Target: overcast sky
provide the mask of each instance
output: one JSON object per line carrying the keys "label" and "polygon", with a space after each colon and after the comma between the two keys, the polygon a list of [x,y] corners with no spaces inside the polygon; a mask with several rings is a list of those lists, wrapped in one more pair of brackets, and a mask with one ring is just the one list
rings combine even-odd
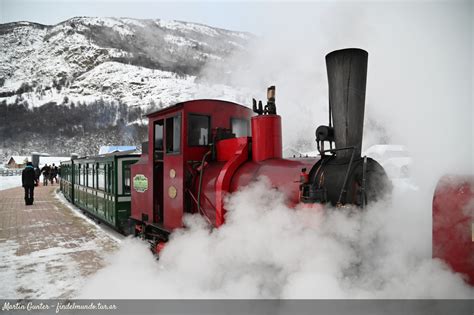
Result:
{"label": "overcast sky", "polygon": [[279,5],[269,2],[232,2],[228,1],[214,2],[194,1],[190,2],[178,1],[169,2],[159,1],[113,1],[109,0],[91,1],[64,0],[60,1],[34,0],[0,0],[0,23],[19,21],[31,21],[46,24],[55,24],[75,16],[121,17],[144,18],[157,18],[169,20],[177,20],[197,22],[218,27],[237,30],[259,32],[261,20],[270,18],[265,11],[271,6]]}
{"label": "overcast sky", "polygon": [[[171,1],[149,0],[97,0],[93,1],[87,0],[0,0],[0,23],[5,23],[19,21],[28,21],[46,24],[55,24],[76,16],[115,17],[147,18],[154,19],[176,20],[196,22],[227,29],[253,32],[257,34],[268,33],[268,28],[275,23],[269,23],[274,17],[276,12],[291,12],[296,6],[300,15],[302,11],[309,15],[316,14],[326,6],[335,4],[342,7],[356,3],[361,4],[366,3],[368,7],[382,6],[397,3],[408,7],[416,3],[418,8],[438,2],[451,3],[468,3],[469,0],[419,1],[418,2],[402,0],[398,1],[353,1],[349,0],[319,1],[258,1]],[[285,24],[285,19],[280,22]]]}

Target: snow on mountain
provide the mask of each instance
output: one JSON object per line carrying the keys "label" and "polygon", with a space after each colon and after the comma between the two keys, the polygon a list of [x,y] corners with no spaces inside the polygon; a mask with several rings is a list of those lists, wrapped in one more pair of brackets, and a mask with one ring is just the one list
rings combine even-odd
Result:
{"label": "snow on mountain", "polygon": [[[27,22],[0,24],[0,139],[0,152],[7,155],[25,153],[37,149],[56,154],[62,154],[74,151],[89,154],[100,145],[139,145],[145,121],[139,117],[149,110],[166,106],[185,100],[201,98],[215,98],[244,103],[249,103],[251,92],[215,82],[205,81],[200,77],[201,71],[208,65],[217,66],[228,74],[233,71],[226,66],[226,61],[234,53],[245,52],[247,45],[255,38],[251,34],[226,30],[189,22],[119,18],[76,17],[53,26]],[[54,140],[55,130],[38,129],[49,121],[61,132],[59,138],[64,145],[57,147]],[[111,139],[103,139],[101,128],[112,130],[117,134],[109,133]],[[72,148],[79,143],[86,144],[86,148]],[[127,138],[123,133],[126,128]]]}
{"label": "snow on mountain", "polygon": [[45,96],[38,99],[34,92],[26,93],[24,98],[32,104],[38,104],[45,101],[55,101],[59,103],[64,100],[60,97],[66,93],[70,101],[78,101],[89,102],[101,98],[108,101],[119,100],[130,106],[150,105],[153,101],[161,107],[171,105],[178,102],[198,98],[207,98],[230,99],[235,101],[248,102],[243,91],[238,91],[227,86],[216,84],[212,85],[197,83],[196,76],[180,76],[173,72],[150,69],[114,62],[104,62],[93,69],[76,78],[72,84],[61,93],[52,92]]}
{"label": "snow on mountain", "polygon": [[[198,88],[192,88],[198,74],[208,61],[223,60],[235,51],[242,50],[251,38],[249,34],[224,30],[193,23],[156,20],[138,20],[126,18],[88,18],[82,17],[68,20],[54,26],[48,26],[25,22],[4,24],[0,26],[0,102],[4,100],[8,103],[13,103],[19,96],[27,99],[30,106],[38,106],[51,101],[56,101],[64,96],[79,98],[83,95],[85,100],[107,96],[119,97],[119,100],[131,105],[144,104],[143,97],[149,101],[152,96],[165,97],[154,102],[174,103],[172,95],[180,95],[185,92],[186,97],[194,97],[194,91],[203,89],[201,84]],[[107,80],[112,86],[99,84],[110,74],[121,76]],[[173,88],[176,83],[176,91],[162,94],[155,91]],[[60,93],[48,92],[55,88],[66,89]],[[118,92],[109,91],[116,86],[122,90]],[[154,84],[144,82],[153,79],[159,80]],[[145,92],[148,87],[157,90]],[[216,91],[214,86],[208,91]],[[118,80],[127,79],[120,84]],[[101,80],[91,79],[98,76]],[[124,91],[124,85],[129,85]],[[130,95],[124,92],[130,90]]]}

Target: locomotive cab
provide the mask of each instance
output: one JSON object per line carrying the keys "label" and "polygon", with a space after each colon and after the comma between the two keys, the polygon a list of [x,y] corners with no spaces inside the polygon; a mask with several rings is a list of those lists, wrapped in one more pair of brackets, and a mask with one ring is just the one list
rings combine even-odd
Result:
{"label": "locomotive cab", "polygon": [[[181,103],[155,112],[148,115],[149,123],[148,143],[144,144],[143,153],[139,162],[132,166],[132,202],[131,227],[134,233],[144,233],[165,240],[169,231],[182,226],[182,217],[185,212],[195,212],[200,210],[196,203],[199,198],[193,188],[198,180],[200,170],[209,158],[211,145],[219,139],[228,138],[246,139],[250,132],[250,118],[253,112],[248,108],[238,104],[219,100],[197,100]],[[152,231],[143,231],[147,229]]]}

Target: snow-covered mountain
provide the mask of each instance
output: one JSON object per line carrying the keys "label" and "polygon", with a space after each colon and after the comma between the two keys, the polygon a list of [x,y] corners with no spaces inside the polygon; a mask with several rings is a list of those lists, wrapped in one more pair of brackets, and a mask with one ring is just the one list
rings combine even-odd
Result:
{"label": "snow-covered mountain", "polygon": [[[99,108],[109,117],[105,120],[112,127],[144,124],[139,115],[147,111],[194,98],[218,98],[240,102],[248,102],[248,91],[232,88],[223,84],[200,79],[200,72],[209,64],[225,69],[226,61],[233,53],[244,52],[249,42],[254,38],[251,34],[220,29],[194,23],[158,20],[141,20],[126,18],[102,18],[76,17],[53,26],[27,22],[0,24],[0,129],[1,149],[9,153],[28,154],[28,150],[53,151],[64,154],[69,152],[59,152],[48,144],[55,132],[32,129],[38,124],[27,121],[32,119],[54,124],[54,128],[69,135],[60,134],[65,142],[78,137],[77,130],[82,130],[83,138],[88,132],[95,138],[97,133],[89,128],[91,110]],[[98,144],[132,144],[130,143],[109,143],[123,140],[119,133],[108,139],[97,139]],[[78,119],[72,122],[67,119],[60,120],[55,113],[69,112]],[[99,126],[104,119],[94,113],[96,130],[110,126]],[[87,154],[93,154],[93,148],[65,149]],[[72,126],[64,125],[67,120]]]}

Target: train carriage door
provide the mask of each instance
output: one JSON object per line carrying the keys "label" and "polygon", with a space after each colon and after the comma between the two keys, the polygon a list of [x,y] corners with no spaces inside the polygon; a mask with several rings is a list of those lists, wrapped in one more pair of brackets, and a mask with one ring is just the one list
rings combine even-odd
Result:
{"label": "train carriage door", "polygon": [[183,159],[182,136],[183,129],[182,126],[182,113],[177,113],[170,116],[165,119],[165,148],[163,174],[163,203],[164,207],[163,222],[165,228],[177,228],[182,226],[183,204]]}
{"label": "train carriage door", "polygon": [[164,147],[164,120],[159,120],[154,122],[154,137],[153,168],[153,218],[149,218],[150,222],[159,223],[163,223],[163,169]]}

